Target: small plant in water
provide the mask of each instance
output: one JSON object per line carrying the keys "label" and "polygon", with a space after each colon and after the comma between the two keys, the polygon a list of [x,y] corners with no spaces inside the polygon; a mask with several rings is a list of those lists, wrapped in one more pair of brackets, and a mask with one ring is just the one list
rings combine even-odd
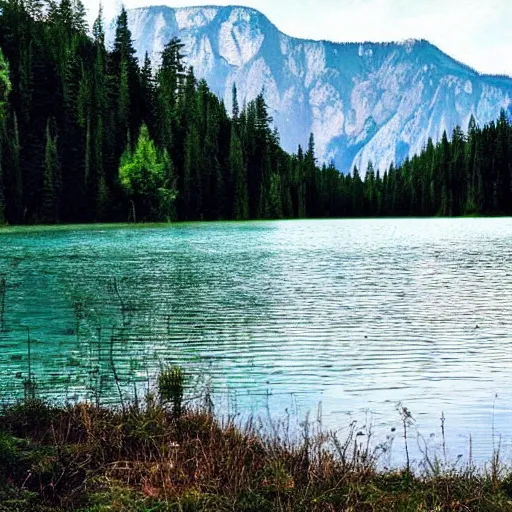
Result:
{"label": "small plant in water", "polygon": [[162,404],[171,404],[173,413],[176,417],[180,417],[182,413],[185,378],[185,374],[180,367],[175,366],[173,367],[167,367],[162,369],[158,378],[158,389],[160,400]]}
{"label": "small plant in water", "polygon": [[406,467],[408,473],[412,472],[411,471],[410,458],[409,454],[408,437],[408,431],[414,424],[414,420],[410,411],[401,403],[397,404],[397,409],[401,416],[403,426],[406,461],[407,466]]}

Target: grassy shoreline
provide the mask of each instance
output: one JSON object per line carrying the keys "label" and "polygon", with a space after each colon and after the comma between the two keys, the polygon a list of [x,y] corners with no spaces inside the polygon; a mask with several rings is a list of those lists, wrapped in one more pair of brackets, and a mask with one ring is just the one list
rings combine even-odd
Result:
{"label": "grassy shoreline", "polygon": [[85,404],[55,407],[40,401],[28,401],[0,410],[0,512],[129,511],[243,511],[247,512],[290,511],[512,511],[512,472],[501,469],[497,456],[487,473],[470,468],[432,471],[421,477],[406,469],[399,471],[384,471],[377,469],[377,457],[354,429],[342,441],[329,432],[314,434],[306,427],[300,441],[292,442],[278,430],[273,436],[264,436],[253,424],[241,429],[229,422],[223,424],[210,413],[199,409],[181,410],[151,398],[142,406],[133,406],[124,410],[103,408]]}

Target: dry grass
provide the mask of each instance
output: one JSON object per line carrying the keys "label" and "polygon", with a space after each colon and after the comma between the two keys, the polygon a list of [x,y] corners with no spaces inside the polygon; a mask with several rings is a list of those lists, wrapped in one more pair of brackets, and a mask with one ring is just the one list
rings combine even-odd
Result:
{"label": "dry grass", "polygon": [[179,417],[155,401],[149,400],[143,408],[112,410],[85,405],[56,409],[36,400],[5,409],[0,415],[0,511],[249,511],[259,512],[272,511],[512,511],[512,475],[506,475],[497,468],[488,475],[478,474],[471,469],[421,477],[414,476],[409,470],[383,473],[376,470],[376,456],[352,429],[342,442],[332,434],[311,435],[307,427],[300,442],[290,442],[287,435],[262,436],[251,424],[239,429],[230,423],[222,425],[209,413],[187,410]]}

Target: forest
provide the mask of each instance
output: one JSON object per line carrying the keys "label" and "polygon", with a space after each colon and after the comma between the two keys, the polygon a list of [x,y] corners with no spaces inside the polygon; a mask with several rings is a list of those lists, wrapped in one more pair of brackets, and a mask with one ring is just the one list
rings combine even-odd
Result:
{"label": "forest", "polygon": [[283,150],[263,93],[245,105],[240,106],[234,85],[233,105],[226,106],[185,64],[187,50],[178,38],[170,40],[163,51],[160,67],[156,68],[148,57],[138,63],[124,8],[116,21],[114,45],[107,47],[102,12],[91,29],[87,25],[85,8],[80,0],[0,0],[0,92],[3,102],[0,130],[0,224],[31,224],[269,219],[294,218],[412,216],[512,215],[512,126],[505,112],[494,122],[480,128],[472,117],[466,132],[458,126],[451,134],[444,133],[440,142],[427,141],[422,153],[381,174],[370,161],[366,169],[340,169],[318,163],[313,134],[304,149],[299,145],[296,154],[290,155]]}

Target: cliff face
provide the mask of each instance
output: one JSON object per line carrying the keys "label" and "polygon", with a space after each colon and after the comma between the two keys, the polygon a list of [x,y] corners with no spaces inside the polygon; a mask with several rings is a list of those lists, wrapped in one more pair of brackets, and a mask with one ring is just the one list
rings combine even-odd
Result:
{"label": "cliff face", "polygon": [[420,151],[430,136],[437,142],[445,129],[450,133],[457,124],[465,128],[472,114],[480,125],[497,118],[502,108],[509,109],[512,103],[512,79],[482,75],[454,60],[426,41],[409,40],[403,43],[338,44],[330,42],[300,40],[281,33],[263,14],[250,8],[234,7],[204,7],[176,9],[164,6],[129,10],[129,21],[139,58],[147,51],[156,64],[165,44],[174,36],[180,37],[186,45],[187,62],[194,67],[197,76],[206,79],[212,89],[230,106],[232,85],[237,84],[240,103],[252,99],[263,90],[285,149],[295,152],[298,143],[306,144],[310,132],[314,132],[319,160],[334,161],[339,169],[347,173],[356,164],[364,171],[369,160],[382,170],[388,166]]}

